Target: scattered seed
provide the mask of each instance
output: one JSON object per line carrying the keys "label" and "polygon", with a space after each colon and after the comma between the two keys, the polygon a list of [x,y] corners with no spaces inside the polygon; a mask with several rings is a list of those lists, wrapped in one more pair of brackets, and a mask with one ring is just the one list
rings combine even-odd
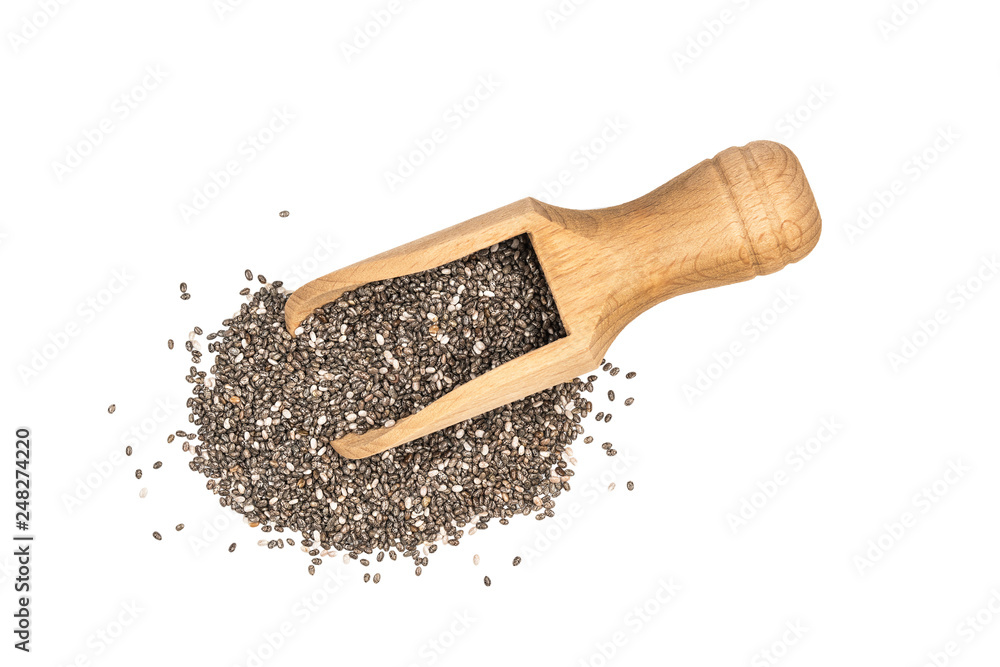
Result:
{"label": "scattered seed", "polygon": [[381,578],[380,573],[375,573],[373,576],[373,582],[374,584],[378,584],[380,582]]}
{"label": "scattered seed", "polygon": [[114,413],[116,409],[116,405],[115,404],[111,404],[108,408],[108,412],[109,414],[113,414]]}
{"label": "scattered seed", "polygon": [[152,534],[153,538],[157,540],[162,540],[162,537],[160,533],[155,531]]}
{"label": "scattered seed", "polygon": [[310,564],[308,567],[308,571],[310,575],[315,575],[315,566]]}
{"label": "scattered seed", "polygon": [[290,215],[289,211],[285,210],[284,210],[279,213],[280,218],[281,217],[284,218],[289,216]]}
{"label": "scattered seed", "polygon": [[624,401],[624,405],[626,406],[630,406],[634,403],[634,399],[633,397],[629,397]]}
{"label": "scattered seed", "polygon": [[610,422],[612,418],[612,414],[611,413],[607,413],[609,414],[605,415],[603,422],[608,423]]}
{"label": "scattered seed", "polygon": [[181,282],[179,288],[180,286],[180,292],[185,293],[183,292],[187,292],[187,283],[185,282]]}
{"label": "scattered seed", "polygon": [[153,469],[158,469],[163,466],[161,461],[157,461],[152,465]]}
{"label": "scattered seed", "polygon": [[228,551],[231,553],[235,551],[236,549],[237,544],[234,542],[229,546]]}
{"label": "scattered seed", "polygon": [[370,573],[366,573],[363,575],[363,579],[365,583],[368,583],[370,581],[371,577]]}
{"label": "scattered seed", "polygon": [[615,367],[610,370],[609,374],[613,377],[618,375],[620,371],[620,367]]}
{"label": "scattered seed", "polygon": [[132,446],[127,446],[125,452],[127,456],[131,456],[133,452],[133,450]]}
{"label": "scattered seed", "polygon": [[608,394],[608,400],[612,402],[615,400],[615,394],[613,390],[609,390],[607,396]]}
{"label": "scattered seed", "polygon": [[247,269],[246,271],[245,269],[245,277],[248,281],[252,281],[254,277],[253,272],[252,274],[251,270]]}
{"label": "scattered seed", "polygon": [[180,523],[175,527],[175,530],[179,532],[180,531],[184,529],[185,525],[186,524]]}
{"label": "scattered seed", "polygon": [[180,298],[183,300],[189,300],[191,297],[190,293],[184,293],[180,294]]}
{"label": "scattered seed", "polygon": [[512,563],[515,567],[519,565],[520,564],[522,560],[520,556],[518,556],[514,558]]}
{"label": "scattered seed", "polygon": [[633,371],[634,372],[629,372],[625,375],[626,379],[632,379],[636,377],[637,373]]}
{"label": "scattered seed", "polygon": [[630,491],[634,490],[634,484],[632,481],[628,481],[626,487],[627,485],[627,489]]}
{"label": "scattered seed", "polygon": [[484,579],[484,583],[487,587],[491,586],[491,578],[490,580],[489,576],[485,576]]}
{"label": "scattered seed", "polygon": [[146,497],[148,493],[148,489],[145,487],[140,490],[139,495],[140,498],[144,498]]}
{"label": "scattered seed", "polygon": [[612,491],[616,488],[616,484],[613,482],[611,482],[608,487],[608,491]]}
{"label": "scattered seed", "polygon": [[142,475],[142,471],[141,469],[137,469],[135,472],[135,475],[136,479],[141,479]]}
{"label": "scattered seed", "polygon": [[602,368],[602,371],[606,372],[610,370],[611,369],[613,365],[610,363],[605,363]]}
{"label": "scattered seed", "polygon": [[473,559],[473,561],[474,565],[478,566],[480,562],[480,558],[479,554],[474,554]]}
{"label": "scattered seed", "polygon": [[168,339],[167,343],[168,347],[168,349],[172,350],[174,347],[174,343],[173,339]]}

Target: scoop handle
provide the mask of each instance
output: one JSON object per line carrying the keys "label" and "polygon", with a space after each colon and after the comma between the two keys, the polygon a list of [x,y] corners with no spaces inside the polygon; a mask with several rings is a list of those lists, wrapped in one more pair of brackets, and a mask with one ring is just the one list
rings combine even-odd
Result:
{"label": "scoop handle", "polygon": [[693,291],[744,281],[759,275],[772,273],[806,256],[818,242],[822,225],[818,207],[797,157],[786,146],[770,141],[758,141],[728,149],[702,162],[648,194],[623,205],[602,209],[581,211],[542,205],[548,217],[591,243],[594,253],[600,254],[601,272],[590,279],[602,283],[593,293],[603,302],[599,308],[604,324],[596,327],[611,338],[639,313],[668,298]]}

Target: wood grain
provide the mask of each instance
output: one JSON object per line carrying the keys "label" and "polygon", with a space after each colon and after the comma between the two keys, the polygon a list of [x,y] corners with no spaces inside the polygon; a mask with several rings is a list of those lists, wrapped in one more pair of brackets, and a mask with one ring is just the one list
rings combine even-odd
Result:
{"label": "wood grain", "polygon": [[697,165],[647,195],[617,207],[585,211],[560,208],[527,198],[313,280],[295,291],[286,302],[286,325],[291,333],[312,311],[363,284],[429,270],[525,232],[529,235],[567,331],[566,337],[529,353],[461,385],[417,413],[398,420],[394,426],[334,440],[330,445],[347,458],[366,458],[591,371],[598,366],[616,336],[639,314],[666,299],[689,292],[739,282],[776,271],[808,254],[817,243],[821,229],[820,215],[808,183],[795,154],[779,143],[760,141],[728,149]]}

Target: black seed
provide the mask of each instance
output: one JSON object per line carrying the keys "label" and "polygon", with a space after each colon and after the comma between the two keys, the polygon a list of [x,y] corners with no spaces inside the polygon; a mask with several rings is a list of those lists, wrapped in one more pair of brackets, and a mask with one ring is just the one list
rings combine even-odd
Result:
{"label": "black seed", "polygon": [[[252,292],[247,286],[239,311],[208,336],[211,371],[191,367],[186,375],[193,391],[187,403],[193,433],[177,433],[193,441],[189,468],[206,476],[221,505],[241,514],[263,532],[290,530],[307,536],[314,567],[322,562],[319,553],[374,554],[374,560],[412,558],[417,576],[441,543],[456,546],[467,531],[487,529],[493,519],[506,526],[515,515],[554,516],[555,497],[570,489],[572,455],[566,450],[583,432],[582,422],[593,413],[593,405],[583,397],[588,384],[576,379],[396,448],[388,454],[354,462],[341,458],[330,444],[339,437],[387,427],[435,401],[466,381],[565,335],[555,303],[527,237],[522,235],[432,270],[354,288],[310,315],[294,337],[284,328],[284,305],[288,298],[278,281]],[[294,545],[294,539],[265,541],[269,549]],[[193,363],[199,364],[203,354],[191,343]]]}

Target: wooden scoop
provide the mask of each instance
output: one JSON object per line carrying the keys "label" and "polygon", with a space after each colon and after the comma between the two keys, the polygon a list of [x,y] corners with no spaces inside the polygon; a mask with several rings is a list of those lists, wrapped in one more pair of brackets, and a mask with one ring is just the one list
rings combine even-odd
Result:
{"label": "wooden scoop", "polygon": [[527,232],[555,301],[567,335],[458,386],[417,413],[398,420],[394,426],[345,436],[330,443],[341,455],[353,459],[371,456],[559,384],[597,368],[613,340],[638,314],[667,299],[688,292],[740,282],[778,270],[808,254],[818,241],[822,225],[814,197],[795,155],[782,144],[761,140],[739,148],[730,148],[697,165],[647,195],[617,207],[585,211],[560,208],[527,198],[308,282],[292,294],[285,305],[286,326],[291,333],[315,309],[364,284],[435,268]]}

